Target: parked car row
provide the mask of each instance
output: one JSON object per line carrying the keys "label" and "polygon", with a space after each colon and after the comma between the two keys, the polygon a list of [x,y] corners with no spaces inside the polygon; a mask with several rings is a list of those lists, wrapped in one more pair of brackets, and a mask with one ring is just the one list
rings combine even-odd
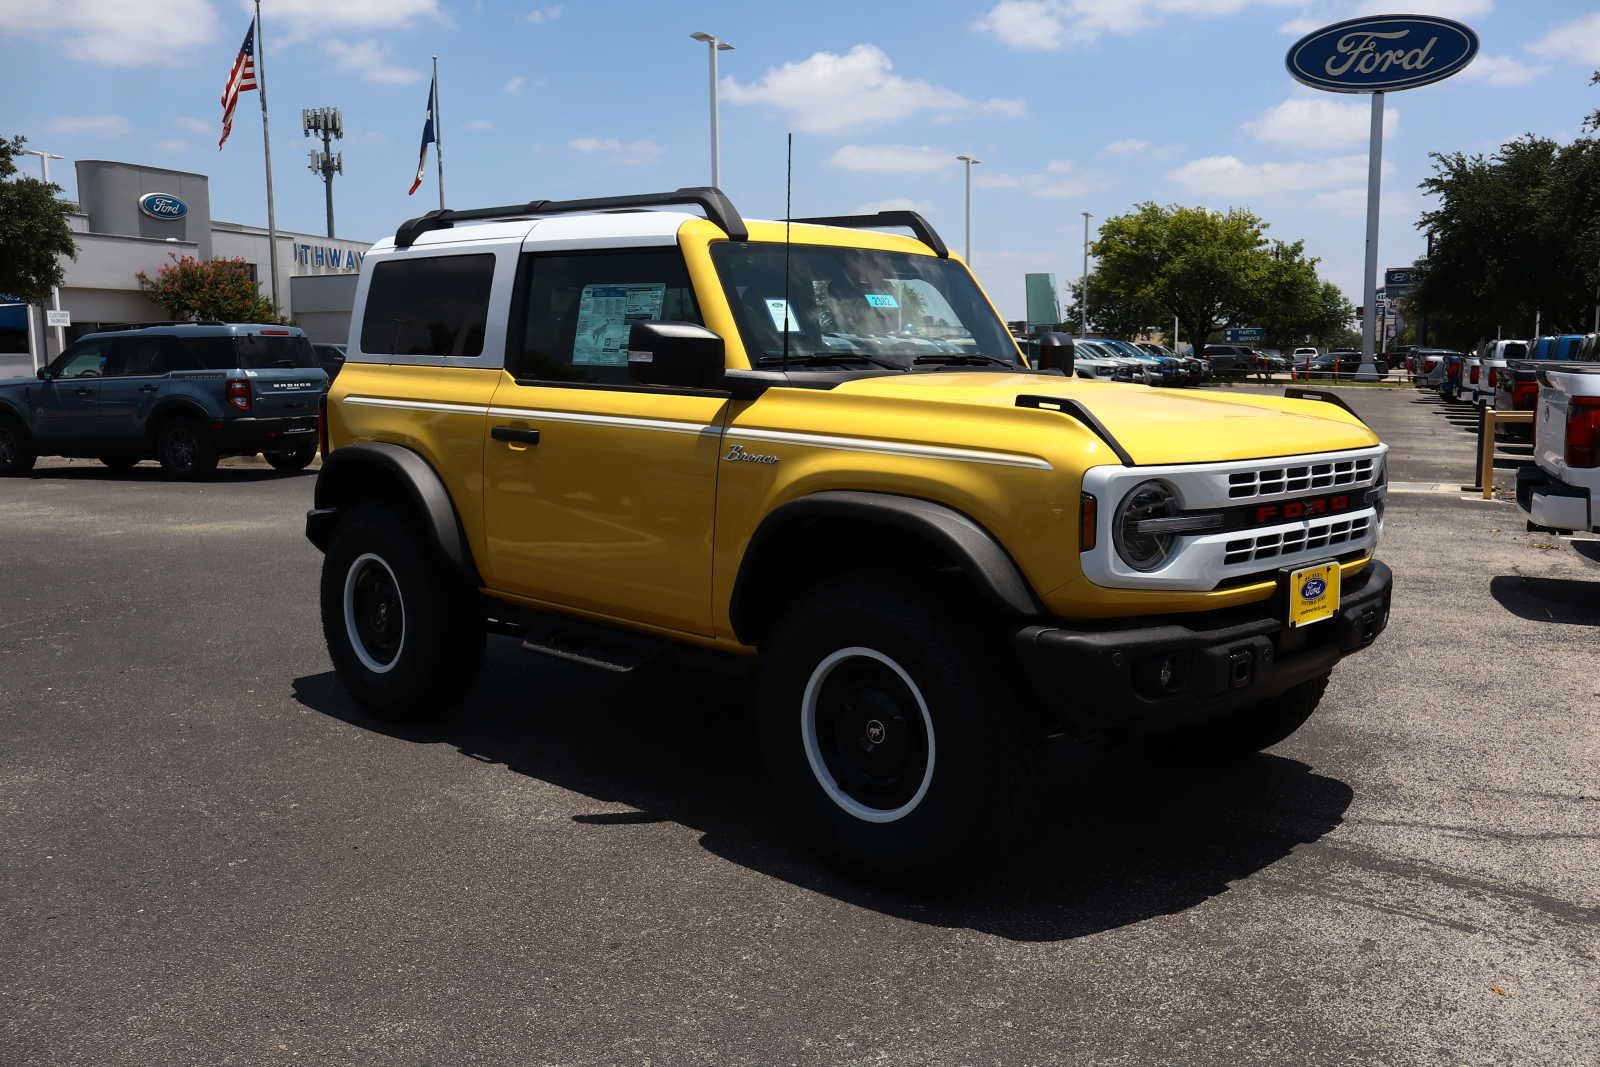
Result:
{"label": "parked car row", "polygon": [[[1210,360],[1181,355],[1162,345],[1146,342],[1133,342],[1101,337],[1071,339],[1074,353],[1072,375],[1079,378],[1161,386],[1193,385],[1212,379],[1214,372]],[[1024,352],[1035,366],[1050,366],[1054,362],[1047,357],[1042,361],[1039,339],[1018,339]],[[1065,344],[1066,334],[1054,335]]]}
{"label": "parked car row", "polygon": [[166,324],[88,334],[78,339],[34,377],[0,382],[0,476],[27,473],[40,455],[96,458],[112,469],[125,470],[145,459],[157,459],[170,477],[197,478],[210,474],[223,456],[261,453],[274,468],[285,471],[303,470],[316,455],[319,442],[320,408],[331,375],[319,365],[318,354],[299,328],[259,324]]}

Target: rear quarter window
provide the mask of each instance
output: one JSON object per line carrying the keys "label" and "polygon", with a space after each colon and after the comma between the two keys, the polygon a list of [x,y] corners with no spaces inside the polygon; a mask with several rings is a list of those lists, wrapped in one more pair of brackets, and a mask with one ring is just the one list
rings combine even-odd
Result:
{"label": "rear quarter window", "polygon": [[382,262],[374,266],[363,314],[360,345],[363,352],[395,355],[476,357],[482,354],[495,261],[492,254],[423,257]]}

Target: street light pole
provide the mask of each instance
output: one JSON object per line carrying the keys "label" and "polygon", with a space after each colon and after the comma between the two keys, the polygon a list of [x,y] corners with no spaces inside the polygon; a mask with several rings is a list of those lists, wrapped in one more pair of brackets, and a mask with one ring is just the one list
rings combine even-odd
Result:
{"label": "street light pole", "polygon": [[696,32],[691,34],[691,39],[704,42],[708,47],[709,72],[711,185],[720,189],[720,148],[718,92],[718,51],[734,50],[734,46],[708,33]]}
{"label": "street light pole", "polygon": [[[50,184],[49,163],[50,159],[65,159],[63,155],[55,154],[33,149],[22,149],[22,154],[31,154],[40,158],[42,178],[46,185]],[[57,350],[57,354],[65,350],[64,328],[58,325],[54,327]],[[53,286],[51,291],[52,309],[57,311],[61,310],[59,287]],[[31,328],[31,307],[29,311]]]}
{"label": "street light pole", "polygon": [[1092,217],[1091,213],[1083,211],[1084,223],[1083,262],[1080,290],[1080,336],[1087,336],[1087,308],[1088,286],[1087,277],[1089,253],[1089,222]]}
{"label": "street light pole", "polygon": [[971,208],[972,166],[981,164],[982,161],[968,155],[959,155],[955,158],[964,163],[965,169],[965,242],[964,257],[969,266],[972,260],[971,245]]}

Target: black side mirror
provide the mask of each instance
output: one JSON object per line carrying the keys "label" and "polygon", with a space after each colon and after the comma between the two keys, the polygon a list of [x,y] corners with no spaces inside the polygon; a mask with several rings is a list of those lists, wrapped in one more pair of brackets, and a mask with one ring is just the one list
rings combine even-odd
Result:
{"label": "black side mirror", "polygon": [[1075,342],[1069,335],[1061,332],[1046,332],[1040,338],[1038,344],[1038,369],[1048,371],[1059,371],[1070,378],[1074,373],[1075,357]]}
{"label": "black side mirror", "polygon": [[641,384],[692,387],[710,387],[720,379],[725,366],[724,343],[720,336],[700,325],[682,322],[651,322],[636,322],[630,329],[627,357],[632,379]]}
{"label": "black side mirror", "polygon": [[42,366],[36,370],[36,377],[42,381],[51,381],[52,377],[49,366]]}

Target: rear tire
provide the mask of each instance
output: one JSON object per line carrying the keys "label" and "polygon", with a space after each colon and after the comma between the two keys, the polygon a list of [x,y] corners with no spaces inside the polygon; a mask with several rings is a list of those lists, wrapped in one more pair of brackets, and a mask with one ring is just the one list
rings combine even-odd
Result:
{"label": "rear tire", "polygon": [[416,525],[386,506],[360,503],[338,522],[324,558],[321,582],[321,615],[326,644],[342,684],[376,718],[412,722],[444,719],[455,709],[476,680],[485,646],[484,616],[474,609],[473,591],[444,573],[444,566],[413,531]]}
{"label": "rear tire", "polygon": [[37,457],[25,428],[16,419],[5,417],[0,419],[0,476],[12,476],[26,474],[33,468]]}
{"label": "rear tire", "polygon": [[220,457],[212,431],[198,420],[190,417],[178,417],[167,420],[159,427],[156,437],[156,453],[164,472],[172,479],[190,480],[207,477],[215,471]]}
{"label": "rear tire", "polygon": [[310,464],[317,454],[317,447],[314,443],[292,452],[282,453],[267,453],[264,457],[270,466],[277,470],[288,473],[293,473],[303,470]]}
{"label": "rear tire", "polygon": [[1226,718],[1164,735],[1151,748],[1169,762],[1198,763],[1224,763],[1243,759],[1286,740],[1308,721],[1319,705],[1329,680],[1326,674],[1289,689],[1276,697],[1237,711]]}
{"label": "rear tire", "polygon": [[1032,719],[1019,709],[1006,654],[965,614],[908,581],[868,576],[825,584],[789,608],[763,643],[758,702],[764,753],[778,792],[821,851],[849,870],[895,879],[972,873],[971,858],[1015,838],[1032,823],[1031,803],[1037,779],[1027,761],[1039,755],[1040,737],[1024,725]]}

